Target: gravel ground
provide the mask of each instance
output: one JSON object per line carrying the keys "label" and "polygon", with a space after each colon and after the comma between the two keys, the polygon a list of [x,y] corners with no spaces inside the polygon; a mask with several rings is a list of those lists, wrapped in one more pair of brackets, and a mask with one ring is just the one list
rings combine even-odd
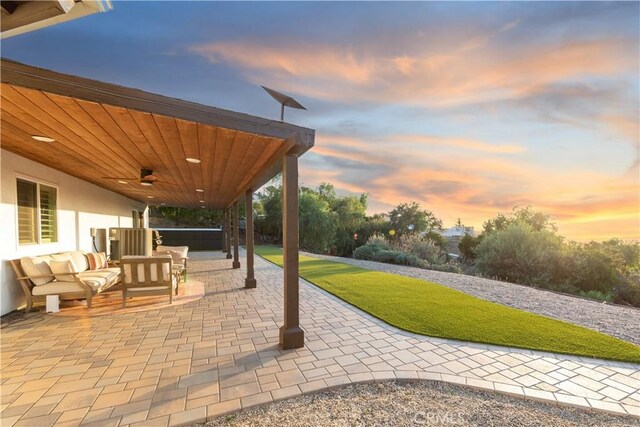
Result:
{"label": "gravel ground", "polygon": [[422,381],[411,383],[385,382],[387,383],[353,385],[273,403],[213,419],[203,426],[259,426],[263,427],[302,426],[346,426],[490,426],[552,426],[556,427],[573,426],[640,426],[640,419],[613,415],[601,412],[590,412],[570,407],[525,400],[496,393],[491,393],[440,382]]}
{"label": "gravel ground", "polygon": [[640,345],[640,309],[601,303],[515,284],[460,274],[441,272],[369,261],[306,253],[302,253],[308,256],[350,264],[367,269],[380,271],[422,279],[443,285],[483,299],[579,325]]}

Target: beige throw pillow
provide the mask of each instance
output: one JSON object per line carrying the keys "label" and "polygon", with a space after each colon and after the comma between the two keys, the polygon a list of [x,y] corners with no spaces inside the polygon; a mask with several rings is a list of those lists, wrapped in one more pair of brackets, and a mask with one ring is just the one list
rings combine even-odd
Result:
{"label": "beige throw pillow", "polygon": [[67,260],[65,261],[51,261],[49,265],[57,281],[62,282],[75,282],[75,276],[67,273],[75,273],[76,271],[75,267],[71,261]]}
{"label": "beige throw pillow", "polygon": [[39,276],[45,276],[35,279],[29,279],[37,286],[46,284],[54,280],[54,277],[48,263],[52,261],[50,256],[38,256],[36,257],[24,257],[20,259],[22,268],[25,274],[32,277]]}

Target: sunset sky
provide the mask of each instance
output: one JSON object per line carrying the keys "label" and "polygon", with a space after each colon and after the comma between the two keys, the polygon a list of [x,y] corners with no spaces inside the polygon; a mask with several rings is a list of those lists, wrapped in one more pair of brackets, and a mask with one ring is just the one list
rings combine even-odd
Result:
{"label": "sunset sky", "polygon": [[277,118],[280,108],[259,86],[265,85],[295,96],[309,111],[287,110],[286,121],[316,129],[316,146],[301,159],[301,180],[310,187],[325,181],[333,183],[340,192],[369,193],[369,213],[389,211],[395,204],[416,200],[452,226],[457,218],[480,229],[483,221],[516,205],[530,205],[553,216],[561,234],[578,241],[613,238],[640,239],[640,94],[640,2],[474,3],[310,3],[114,2],[114,10],[2,41],[2,56],[24,63],[256,115]]}

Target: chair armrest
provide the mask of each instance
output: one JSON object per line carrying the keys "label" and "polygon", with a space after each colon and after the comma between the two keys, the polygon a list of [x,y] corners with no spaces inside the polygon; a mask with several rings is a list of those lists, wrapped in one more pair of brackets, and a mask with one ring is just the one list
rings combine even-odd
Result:
{"label": "chair armrest", "polygon": [[92,287],[84,282],[78,277],[77,273],[74,273],[74,277],[75,277],[77,283],[82,286],[85,290],[93,292],[94,291],[93,287]]}
{"label": "chair armrest", "polygon": [[[21,277],[17,277],[18,280],[32,279],[47,278],[51,278],[51,277],[55,278],[55,275],[53,274],[44,274],[46,275],[27,276]],[[65,273],[68,274],[77,274],[75,273]]]}

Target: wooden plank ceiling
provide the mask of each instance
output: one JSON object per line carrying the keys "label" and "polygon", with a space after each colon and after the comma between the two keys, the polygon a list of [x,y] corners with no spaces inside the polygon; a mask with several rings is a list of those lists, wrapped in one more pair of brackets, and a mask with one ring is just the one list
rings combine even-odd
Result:
{"label": "wooden plank ceiling", "polygon": [[[240,197],[245,188],[270,170],[277,172],[277,162],[290,147],[285,139],[200,123],[160,114],[73,97],[2,82],[1,91],[1,138],[2,148],[133,199],[153,205],[166,204],[166,206],[224,208]],[[144,186],[139,183],[141,169],[151,169],[158,181],[151,186]],[[33,136],[53,137],[53,142],[34,141]],[[186,158],[200,159],[202,163],[189,163]]]}

